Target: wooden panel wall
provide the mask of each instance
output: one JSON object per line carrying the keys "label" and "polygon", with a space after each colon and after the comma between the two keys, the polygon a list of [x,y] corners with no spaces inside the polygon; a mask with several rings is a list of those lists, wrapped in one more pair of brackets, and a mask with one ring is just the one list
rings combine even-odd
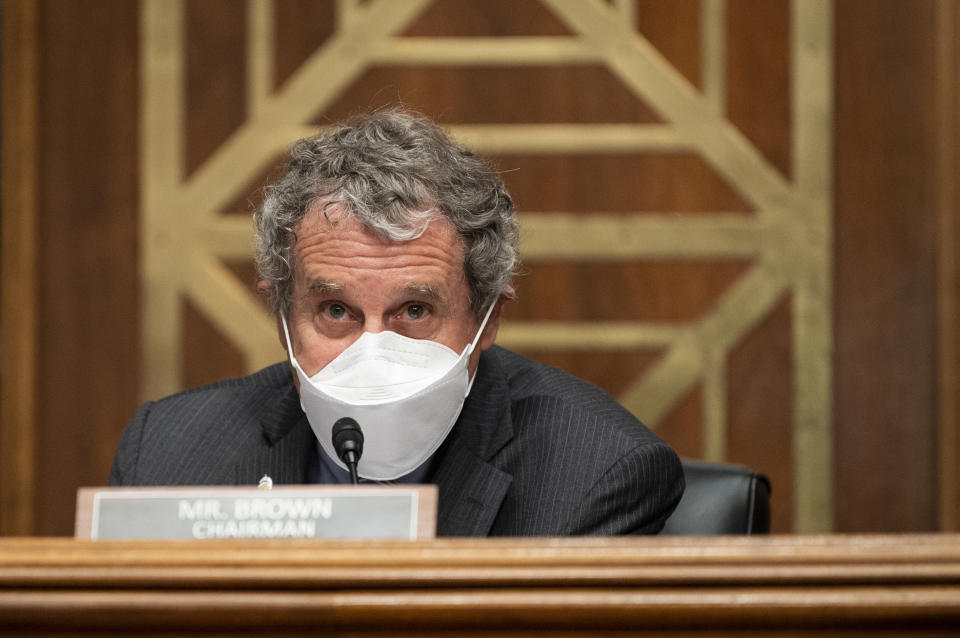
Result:
{"label": "wooden panel wall", "polygon": [[0,332],[3,338],[0,353],[0,451],[5,469],[18,480],[4,482],[0,490],[0,506],[6,513],[0,521],[0,533],[25,532],[32,529],[35,498],[34,482],[36,350],[37,332],[36,292],[37,264],[36,214],[37,174],[36,136],[37,126],[37,8],[31,3],[10,3],[2,11],[2,119],[0,131],[2,142],[2,232],[2,282],[0,286]]}
{"label": "wooden panel wall", "polygon": [[937,323],[937,154],[935,46],[937,7],[934,2],[904,3],[888,2],[882,11],[861,11],[852,3],[837,3],[837,83],[846,82],[847,90],[837,90],[836,310],[836,424],[857,423],[857,427],[837,427],[837,512],[839,529],[858,530],[931,529],[937,526]]}
{"label": "wooden panel wall", "polygon": [[[952,468],[957,455],[939,460],[938,439],[955,431],[938,406],[950,365],[939,367],[938,311],[938,266],[946,251],[936,229],[955,212],[945,198],[944,131],[957,104],[943,101],[942,77],[956,60],[941,51],[945,0],[886,0],[882,9],[854,0],[838,0],[825,17],[832,67],[834,161],[825,172],[833,183],[830,227],[812,242],[832,237],[830,281],[783,289],[740,335],[699,362],[708,369],[661,406],[634,402],[631,388],[661,368],[674,343],[657,335],[702,323],[772,249],[768,235],[748,235],[765,213],[731,168],[695,139],[683,143],[646,141],[633,148],[615,136],[571,144],[555,133],[522,141],[476,125],[596,127],[627,125],[644,136],[679,117],[656,98],[637,93],[626,70],[586,50],[556,48],[548,60],[522,64],[494,58],[510,37],[567,38],[594,19],[576,13],[600,3],[425,1],[400,30],[404,39],[501,38],[483,54],[495,61],[453,61],[400,48],[353,71],[324,68],[321,107],[303,112],[303,126],[262,136],[263,113],[281,113],[270,99],[294,88],[316,51],[352,52],[337,36],[356,26],[368,3],[285,0],[168,2],[13,0],[4,3],[4,95],[29,95],[14,112],[4,99],[2,461],[19,473],[0,493],[3,533],[69,534],[76,486],[105,483],[116,439],[140,399],[245,371],[283,356],[260,320],[224,317],[223,286],[249,290],[254,277],[246,251],[249,209],[291,134],[360,110],[400,101],[432,116],[478,144],[502,169],[524,217],[526,273],[516,282],[521,297],[509,310],[504,343],[598,383],[625,401],[685,455],[745,462],[773,478],[775,530],[901,531],[937,529],[941,494],[937,470]],[[733,134],[774,177],[792,184],[810,180],[796,119],[809,111],[796,33],[823,3],[800,0],[689,0],[670,2],[610,2],[695,95],[709,96]],[[543,248],[555,238],[570,240],[591,219],[651,233],[684,249],[672,253],[638,239],[641,254],[576,256],[576,242]],[[802,341],[813,298],[833,303],[832,327],[821,341]],[[36,291],[21,287],[23,266],[10,263],[18,244],[37,267]],[[36,249],[16,223],[29,198],[36,202]],[[805,434],[809,428],[829,434],[828,450],[812,450],[827,466],[811,465]],[[233,191],[185,190],[218,171],[238,185]],[[34,153],[36,184],[17,176],[9,157]],[[257,152],[237,169],[220,153],[231,140]],[[803,344],[833,344],[831,365],[816,376],[820,353]],[[803,390],[833,377],[826,394],[812,404]],[[827,480],[827,491],[808,506],[809,481]],[[169,230],[191,223],[187,244],[171,241]],[[33,12],[36,37],[23,42],[23,16]],[[565,340],[559,345],[530,337],[524,325]],[[677,220],[687,236],[676,242],[666,233]],[[21,201],[12,201],[6,184],[21,184]],[[825,272],[797,262],[789,273]],[[250,294],[247,300],[250,318],[263,312]],[[693,247],[702,236],[713,242],[705,253]],[[809,421],[825,405],[833,418]],[[816,510],[817,521],[796,517]],[[23,51],[36,51],[35,68]]]}
{"label": "wooden panel wall", "polygon": [[941,3],[937,8],[937,98],[936,102],[938,139],[938,205],[940,220],[939,228],[938,347],[939,394],[938,399],[940,430],[939,445],[940,529],[951,530],[960,528],[960,414],[957,400],[960,376],[960,305],[959,272],[960,224],[956,214],[960,209],[960,90],[960,6],[956,3]]}

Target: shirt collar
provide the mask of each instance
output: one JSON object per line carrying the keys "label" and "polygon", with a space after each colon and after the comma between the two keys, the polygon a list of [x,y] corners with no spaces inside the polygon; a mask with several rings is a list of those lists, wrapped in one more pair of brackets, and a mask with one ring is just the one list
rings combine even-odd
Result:
{"label": "shirt collar", "polygon": [[[318,441],[314,441],[314,448],[308,472],[308,482],[315,484],[351,484],[349,471],[341,467],[328,456]],[[389,484],[422,484],[426,482],[426,478],[429,472],[433,456],[432,454],[426,461],[409,473],[391,481],[382,482]],[[360,483],[381,483],[361,478]]]}

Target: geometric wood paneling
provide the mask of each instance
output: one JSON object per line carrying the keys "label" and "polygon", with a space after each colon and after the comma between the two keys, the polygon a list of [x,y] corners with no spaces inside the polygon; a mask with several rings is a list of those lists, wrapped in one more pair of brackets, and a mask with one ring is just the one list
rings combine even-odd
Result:
{"label": "geometric wood paneling", "polygon": [[[791,380],[783,427],[788,444],[757,461],[795,469],[792,488],[779,493],[797,532],[832,529],[831,328],[831,3],[762,2],[769,35],[747,29],[755,2],[712,0],[697,3],[694,33],[652,19],[650,3],[557,0],[519,3],[522,21],[503,4],[385,0],[335,3],[335,28],[295,37],[302,58],[278,80],[276,59],[284,47],[275,30],[283,2],[256,0],[242,3],[142,0],[141,93],[143,398],[160,396],[185,386],[183,335],[213,330],[240,354],[248,371],[281,358],[273,322],[246,286],[223,263],[250,256],[249,219],[220,213],[257,183],[289,142],[354,111],[400,100],[442,120],[454,136],[493,158],[516,188],[522,233],[521,255],[537,284],[522,294],[500,334],[500,343],[554,361],[614,391],[623,404],[655,428],[697,389],[703,456],[710,459],[736,458],[727,449],[738,407],[729,405],[728,354],[789,296],[791,358],[781,363],[780,377]],[[567,317],[545,298],[565,291],[573,304]],[[687,50],[670,34],[692,35],[697,44]],[[692,262],[706,270],[700,279],[678,265]],[[629,352],[658,352],[649,365]],[[568,281],[550,275],[550,267],[574,274]],[[555,310],[541,318],[537,306]],[[617,307],[617,294],[631,297]],[[708,283],[720,273],[722,285]]]}
{"label": "geometric wood paneling", "polygon": [[[728,375],[727,388],[729,419],[724,445],[728,459],[752,467],[762,467],[776,489],[777,498],[771,501],[771,523],[777,529],[792,529],[794,512],[783,505],[791,502],[796,482],[805,478],[797,466],[791,422],[794,410],[793,371],[789,363],[795,356],[792,335],[795,318],[790,297],[784,297],[728,354],[726,362]],[[775,466],[768,463],[772,457],[780,460]]]}

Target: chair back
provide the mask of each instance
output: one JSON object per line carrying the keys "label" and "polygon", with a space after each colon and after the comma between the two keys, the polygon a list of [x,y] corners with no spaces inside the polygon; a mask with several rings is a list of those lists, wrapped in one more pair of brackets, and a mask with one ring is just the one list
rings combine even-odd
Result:
{"label": "chair back", "polygon": [[770,482],[765,476],[743,466],[731,464],[713,463],[683,459],[682,463],[686,481],[686,489],[676,509],[668,519],[661,534],[679,535],[767,534],[770,529]]}

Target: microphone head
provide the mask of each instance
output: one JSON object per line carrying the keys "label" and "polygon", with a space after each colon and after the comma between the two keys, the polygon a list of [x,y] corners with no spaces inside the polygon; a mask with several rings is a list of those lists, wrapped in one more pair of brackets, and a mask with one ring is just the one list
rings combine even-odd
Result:
{"label": "microphone head", "polygon": [[334,448],[339,458],[345,463],[349,463],[347,457],[350,452],[354,453],[353,463],[359,461],[362,454],[364,437],[361,428],[354,418],[344,417],[337,420],[332,429],[332,440]]}

